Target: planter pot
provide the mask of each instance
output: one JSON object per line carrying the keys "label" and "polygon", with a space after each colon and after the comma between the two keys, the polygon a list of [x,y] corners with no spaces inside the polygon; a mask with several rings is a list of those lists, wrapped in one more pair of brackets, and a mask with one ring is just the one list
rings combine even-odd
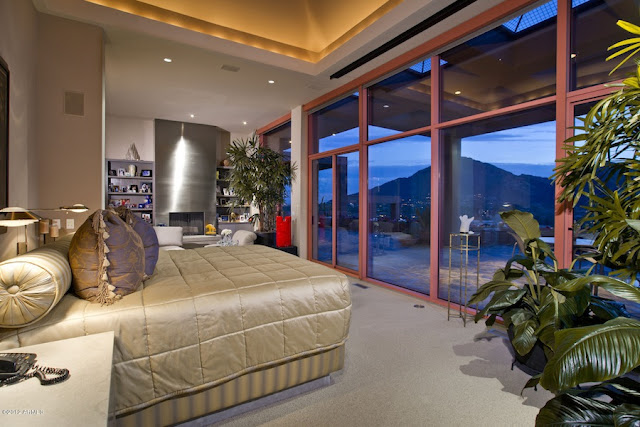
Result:
{"label": "planter pot", "polygon": [[257,238],[255,241],[255,244],[258,244],[272,247],[276,247],[276,232],[256,232]]}
{"label": "planter pot", "polygon": [[[538,374],[542,372],[547,362],[547,358],[544,349],[544,345],[538,340],[530,352],[525,355],[521,355],[512,347],[514,354],[514,365],[517,364],[522,370],[531,375]],[[509,325],[508,332],[507,330],[510,344],[513,338],[513,325]]]}

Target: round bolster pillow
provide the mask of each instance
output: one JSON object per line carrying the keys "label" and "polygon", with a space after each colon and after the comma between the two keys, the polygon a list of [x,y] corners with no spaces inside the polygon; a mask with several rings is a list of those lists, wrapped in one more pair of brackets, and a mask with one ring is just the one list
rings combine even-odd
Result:
{"label": "round bolster pillow", "polygon": [[16,328],[25,326],[36,322],[48,314],[70,288],[72,275],[67,256],[71,239],[69,236],[23,255],[16,257],[0,263],[0,327],[7,328]]}

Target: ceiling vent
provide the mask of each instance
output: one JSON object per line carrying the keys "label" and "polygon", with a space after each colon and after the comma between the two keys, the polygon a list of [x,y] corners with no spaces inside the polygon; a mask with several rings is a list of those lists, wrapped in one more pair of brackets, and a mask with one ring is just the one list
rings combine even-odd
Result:
{"label": "ceiling vent", "polygon": [[235,72],[239,71],[240,68],[239,67],[225,64],[221,67],[221,69],[226,71]]}

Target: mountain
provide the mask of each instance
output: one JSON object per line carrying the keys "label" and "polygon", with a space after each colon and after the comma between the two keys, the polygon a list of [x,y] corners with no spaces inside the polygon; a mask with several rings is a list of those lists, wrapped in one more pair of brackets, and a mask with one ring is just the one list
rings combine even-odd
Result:
{"label": "mountain", "polygon": [[[541,224],[553,225],[554,217],[554,187],[548,178],[524,174],[516,175],[508,171],[490,164],[463,157],[457,166],[459,174],[455,182],[443,174],[445,185],[443,197],[445,210],[468,211],[479,219],[483,216],[492,216],[502,210],[517,208],[531,212]],[[407,203],[411,198],[412,202],[429,200],[431,195],[431,167],[426,167],[405,178],[398,178],[368,190],[371,203],[395,203],[399,199]],[[446,187],[453,186],[458,190],[456,201],[447,195],[454,193]],[[357,202],[358,193],[349,196],[349,202]]]}

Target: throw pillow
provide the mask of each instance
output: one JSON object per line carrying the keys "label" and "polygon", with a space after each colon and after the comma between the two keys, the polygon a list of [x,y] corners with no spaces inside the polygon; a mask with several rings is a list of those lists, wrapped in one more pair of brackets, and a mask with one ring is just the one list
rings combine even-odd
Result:
{"label": "throw pillow", "polygon": [[142,282],[145,264],[144,250],[140,236],[113,211],[107,210],[96,210],[79,228],[72,239],[69,251],[69,259],[73,278],[72,282],[74,290],[79,297],[95,302],[109,305],[124,296],[137,290]]}
{"label": "throw pillow", "polygon": [[254,244],[255,239],[256,240],[257,236],[254,232],[246,230],[238,230],[233,234],[232,240],[240,246],[246,245],[250,245]]}
{"label": "throw pillow", "polygon": [[159,244],[157,235],[152,225],[151,225],[137,216],[127,208],[123,206],[116,208],[116,212],[123,221],[133,228],[133,229],[141,238],[145,253],[145,276],[151,276],[153,273],[158,260],[159,252]]}

